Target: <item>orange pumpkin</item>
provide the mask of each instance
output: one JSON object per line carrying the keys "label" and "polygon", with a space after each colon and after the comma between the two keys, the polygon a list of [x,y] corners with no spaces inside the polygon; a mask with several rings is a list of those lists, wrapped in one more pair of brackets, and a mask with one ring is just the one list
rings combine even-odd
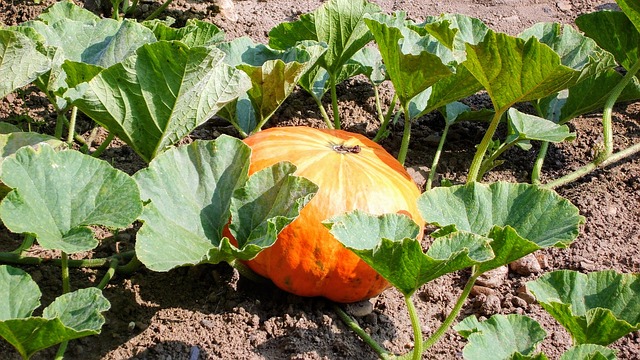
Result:
{"label": "orange pumpkin", "polygon": [[321,222],[334,216],[358,209],[373,214],[394,213],[401,212],[409,215],[423,228],[424,222],[419,215],[416,202],[420,192],[402,165],[379,145],[361,135],[338,130],[324,130],[305,127],[280,127],[264,130],[243,140],[252,149],[250,174],[281,161],[288,161],[298,166],[295,174],[307,178],[320,186],[317,194],[300,213],[299,217],[281,232],[275,244],[247,263],[253,271],[272,280],[281,289],[302,296],[322,296],[337,302],[354,302],[376,296],[389,286],[388,282],[333,237]]}

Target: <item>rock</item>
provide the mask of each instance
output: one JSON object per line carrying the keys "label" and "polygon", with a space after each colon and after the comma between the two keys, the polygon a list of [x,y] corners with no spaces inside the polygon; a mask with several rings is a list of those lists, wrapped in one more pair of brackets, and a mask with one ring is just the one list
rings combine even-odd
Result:
{"label": "rock", "polygon": [[526,286],[527,285],[522,285],[521,287],[517,289],[516,296],[521,299],[525,301],[528,304],[532,304],[536,302],[535,296],[530,292]]}
{"label": "rock", "polygon": [[424,188],[425,184],[426,184],[430,169],[426,166],[413,166],[407,168],[407,171],[416,184],[421,188]]}
{"label": "rock", "polygon": [[218,6],[220,14],[225,18],[230,21],[234,22],[238,22],[237,21],[239,17],[235,9],[235,8],[234,4],[232,0],[216,0],[216,5]]}
{"label": "rock", "polygon": [[502,266],[495,269],[486,272],[479,277],[476,282],[478,285],[490,288],[496,288],[503,284],[506,279],[508,272],[507,266]]}
{"label": "rock", "polygon": [[557,6],[559,10],[568,12],[572,10],[572,5],[570,2],[564,1],[560,1],[556,3],[556,7]]}
{"label": "rock", "polygon": [[529,254],[509,264],[510,269],[516,273],[520,275],[527,276],[532,274],[536,274],[542,272],[542,269],[538,260],[534,254]]}
{"label": "rock", "polygon": [[479,296],[477,299],[481,302],[479,310],[482,315],[489,316],[500,313],[502,309],[501,305],[501,301],[499,297],[495,295],[489,295],[487,296]]}
{"label": "rock", "polygon": [[365,317],[373,312],[374,304],[375,299],[370,299],[352,303],[346,304],[346,311],[350,314],[355,317]]}
{"label": "rock", "polygon": [[471,295],[475,296],[481,294],[486,296],[495,294],[495,290],[491,288],[483,286],[477,285],[476,285],[472,287],[471,291]]}

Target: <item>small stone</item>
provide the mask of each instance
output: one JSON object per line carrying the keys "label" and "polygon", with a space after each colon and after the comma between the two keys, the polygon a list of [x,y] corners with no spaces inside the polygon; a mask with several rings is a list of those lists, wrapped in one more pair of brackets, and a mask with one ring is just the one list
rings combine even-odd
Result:
{"label": "small stone", "polygon": [[416,184],[421,188],[423,188],[427,181],[429,174],[430,169],[426,166],[414,166],[407,168],[407,171]]}
{"label": "small stone", "polygon": [[495,269],[486,272],[478,277],[477,281],[476,281],[478,285],[487,287],[492,288],[497,288],[503,284],[508,274],[508,270],[507,266],[502,266]]}
{"label": "small stone", "polygon": [[215,325],[216,324],[212,321],[208,319],[204,319],[200,321],[200,324],[204,327],[208,329],[212,329]]}
{"label": "small stone", "polygon": [[529,254],[509,264],[510,269],[520,275],[527,276],[532,274],[536,274],[542,272],[542,269],[537,259],[534,254]]}
{"label": "small stone", "polygon": [[511,301],[512,305],[517,308],[527,308],[528,304],[529,303],[525,300],[517,296],[516,296],[511,299]]}
{"label": "small stone", "polygon": [[346,309],[348,313],[355,317],[365,317],[373,312],[374,305],[370,298],[369,300],[365,300],[353,303],[346,304]]}
{"label": "small stone", "polygon": [[499,297],[495,295],[487,295],[484,299],[481,304],[480,309],[481,314],[488,316],[494,315],[495,314],[500,313],[501,309],[501,302]]}
{"label": "small stone", "polygon": [[541,253],[536,253],[536,260],[537,258],[539,264],[542,269],[547,269],[550,267],[548,257],[546,254],[539,252]]}
{"label": "small stone", "polygon": [[567,11],[567,12],[572,10],[572,6],[571,3],[564,1],[560,1],[556,3],[557,8],[562,11]]}
{"label": "small stone", "polygon": [[471,295],[475,296],[481,294],[486,296],[495,294],[495,290],[491,288],[483,286],[477,285],[476,285],[472,287],[471,291]]}
{"label": "small stone", "polygon": [[526,286],[527,285],[524,285],[517,289],[516,296],[519,298],[524,300],[527,304],[531,304],[535,302],[536,300],[534,295],[530,292]]}

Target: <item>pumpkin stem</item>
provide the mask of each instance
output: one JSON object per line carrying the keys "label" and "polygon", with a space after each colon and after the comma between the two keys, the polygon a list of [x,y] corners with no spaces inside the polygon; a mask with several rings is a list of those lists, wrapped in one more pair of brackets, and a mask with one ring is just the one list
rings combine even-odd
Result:
{"label": "pumpkin stem", "polygon": [[348,146],[344,144],[338,144],[332,146],[332,149],[337,152],[341,154],[345,154],[350,153],[357,154],[361,152],[361,147],[358,145],[352,146]]}

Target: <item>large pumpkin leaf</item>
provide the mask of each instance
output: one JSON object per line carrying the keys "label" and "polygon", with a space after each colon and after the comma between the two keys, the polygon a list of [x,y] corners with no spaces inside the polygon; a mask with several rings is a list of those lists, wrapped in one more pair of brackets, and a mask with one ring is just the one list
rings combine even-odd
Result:
{"label": "large pumpkin leaf", "polygon": [[471,44],[466,44],[467,60],[463,63],[487,91],[497,112],[503,112],[515,103],[539,99],[550,95],[573,85],[580,78],[583,68],[571,68],[562,64],[560,56],[547,46],[541,43],[534,37],[525,40],[489,30],[483,41],[475,45]]}
{"label": "large pumpkin leaf", "polygon": [[630,69],[640,58],[640,32],[636,31],[632,31],[634,25],[629,18],[622,12],[608,11],[599,11],[579,16],[576,20],[576,25],[588,36],[597,42],[599,46],[613,54],[616,60],[626,69]]}
{"label": "large pumpkin leaf", "polygon": [[380,11],[380,7],[374,3],[370,3],[365,0],[330,0],[319,7],[312,13],[304,15],[297,21],[289,23],[281,23],[269,32],[269,45],[276,49],[285,50],[304,40],[312,40],[328,44],[328,49],[320,61],[321,66],[325,68],[330,74],[337,74],[342,66],[358,51],[373,39],[363,20],[364,14],[376,13]]}
{"label": "large pumpkin leaf", "polygon": [[4,159],[15,153],[19,149],[25,146],[30,146],[34,147],[40,144],[46,143],[55,149],[60,149],[65,146],[63,142],[49,135],[32,132],[28,132],[16,131],[17,132],[1,133],[0,131],[0,175],[2,171],[1,165]]}
{"label": "large pumpkin leaf", "polygon": [[579,225],[585,221],[575,206],[552,191],[542,189],[534,185],[499,182],[487,185],[473,182],[468,184],[443,188],[436,188],[422,194],[418,201],[419,210],[426,222],[441,227],[447,231],[436,231],[432,236],[449,235],[453,230],[469,232],[490,239],[495,258],[478,265],[481,272],[506,264],[538,249],[552,246],[565,247],[578,236]]}
{"label": "large pumpkin leaf", "polygon": [[34,42],[27,36],[18,32],[9,30],[0,30],[0,80],[0,99],[15,90],[32,82],[40,75],[49,70],[50,66],[50,59],[38,51]]}
{"label": "large pumpkin leaf", "polygon": [[539,323],[529,317],[513,314],[511,315],[495,315],[484,321],[479,321],[473,315],[466,318],[453,328],[470,342],[463,348],[463,358],[469,360],[476,360],[493,359],[497,360],[518,359],[536,359],[540,360],[547,359],[543,354],[536,354],[538,345],[545,339],[546,333]]}
{"label": "large pumpkin leaf", "polygon": [[149,161],[197,127],[206,121],[225,105],[236,98],[250,87],[250,82],[244,74],[222,62],[224,55],[220,50],[201,47],[190,48],[179,42],[160,41],[140,47],[135,55],[103,71],[86,84],[79,85],[76,90],[74,105],[97,122],[131,146],[144,160]]}
{"label": "large pumpkin leaf", "polygon": [[[247,92],[247,99],[251,102],[253,116],[247,116],[244,109],[238,109],[238,106],[245,106],[245,102],[232,102],[220,114],[239,128],[246,134],[250,134],[260,130],[263,125],[292,92],[300,79],[316,62],[326,49],[323,45],[315,42],[304,42],[284,51],[274,50],[264,45],[255,43],[249,37],[242,37],[218,46],[225,54],[224,62],[245,72],[251,80],[252,86]],[[247,119],[256,119],[248,122]]]}
{"label": "large pumpkin leaf", "polygon": [[143,24],[152,30],[157,40],[164,40],[169,41],[174,40],[178,40],[190,47],[201,46],[210,46],[218,44],[224,41],[225,37],[224,31],[217,27],[215,24],[192,18],[187,20],[186,24],[182,27],[178,28],[172,27],[163,22],[154,20],[143,22]]}
{"label": "large pumpkin leaf", "polygon": [[617,3],[633,24],[639,34],[640,32],[640,5],[638,2],[630,0],[616,0]]}
{"label": "large pumpkin leaf", "polygon": [[459,232],[437,239],[429,248],[426,254],[422,251],[422,247],[418,237],[420,228],[408,216],[397,214],[390,214],[375,216],[356,211],[327,220],[325,224],[335,238],[356,254],[377,272],[405,295],[410,296],[422,285],[445,274],[459,270],[491,259],[493,255],[486,238],[467,233]]}
{"label": "large pumpkin leaf", "polygon": [[118,21],[106,18],[102,19],[87,11],[67,1],[54,4],[39,16],[37,20],[25,22],[19,26],[33,28],[40,36],[51,60],[50,71],[39,79],[38,85],[43,91],[56,96],[55,106],[60,110],[65,109],[70,104],[61,96],[69,86],[66,82],[66,73],[62,68],[63,62],[68,61],[92,65],[102,68],[106,68],[122,61],[142,45],[156,41],[152,31],[138,23],[130,20]]}
{"label": "large pumpkin leaf", "polygon": [[131,224],[142,211],[139,192],[135,182],[127,174],[112,167],[106,162],[72,150],[56,152],[49,146],[43,145],[36,149],[27,146],[20,149],[12,156],[4,160],[0,180],[13,189],[0,204],[0,217],[7,228],[13,232],[34,234],[41,246],[47,249],[57,249],[69,253],[73,253],[93,249],[98,243],[88,225],[100,225],[116,228],[124,228]]}
{"label": "large pumpkin leaf", "polygon": [[[0,336],[16,348],[25,360],[29,358],[38,351],[71,340],[86,336],[99,334],[105,321],[101,313],[108,310],[111,306],[98,288],[87,288],[68,293],[59,297],[43,311],[43,317],[22,317],[8,318],[0,321]],[[11,293],[12,299],[18,302],[20,293]]]}
{"label": "large pumpkin leaf", "polygon": [[[292,220],[315,188],[302,178],[290,178],[293,168],[280,165],[255,174],[247,182],[250,148],[237,139],[223,136],[214,141],[197,141],[187,146],[171,149],[154,160],[147,169],[142,170],[134,176],[140,186],[143,199],[150,201],[141,218],[144,223],[137,236],[136,251],[138,257],[150,270],[167,271],[175,267],[208,262],[214,263],[231,260],[237,257],[248,259],[256,255],[259,250],[272,244],[284,224]],[[237,244],[231,244],[229,239],[223,236],[223,230],[231,218],[230,230],[236,237]]]}
{"label": "large pumpkin leaf", "polygon": [[547,311],[572,334],[575,344],[598,344],[606,346],[629,333],[640,329],[640,276],[636,274],[619,274],[614,271],[610,270],[586,274],[565,270],[548,273],[536,280],[526,284],[528,288]]}
{"label": "large pumpkin leaf", "polygon": [[365,15],[364,21],[373,34],[385,64],[386,70],[401,103],[406,105],[414,97],[441,79],[452,74],[452,70],[448,65],[454,62],[453,53],[430,35],[422,35],[412,29],[402,13],[397,13],[393,16],[379,13]]}

